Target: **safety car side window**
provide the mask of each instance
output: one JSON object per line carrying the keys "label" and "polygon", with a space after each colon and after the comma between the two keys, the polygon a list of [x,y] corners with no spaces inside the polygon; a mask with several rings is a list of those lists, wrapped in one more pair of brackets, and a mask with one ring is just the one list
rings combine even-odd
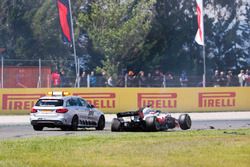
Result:
{"label": "safety car side window", "polygon": [[83,105],[80,100],[79,98],[74,99],[76,100],[77,106],[83,106]]}
{"label": "safety car side window", "polygon": [[79,97],[79,101],[82,105],[82,106],[86,107],[87,106],[87,102],[84,100],[80,98]]}
{"label": "safety car side window", "polygon": [[70,100],[69,98],[66,102],[66,107],[69,107],[70,105]]}
{"label": "safety car side window", "polygon": [[72,99],[70,99],[66,102],[66,106],[76,106],[77,104],[76,100],[75,100],[71,98]]}

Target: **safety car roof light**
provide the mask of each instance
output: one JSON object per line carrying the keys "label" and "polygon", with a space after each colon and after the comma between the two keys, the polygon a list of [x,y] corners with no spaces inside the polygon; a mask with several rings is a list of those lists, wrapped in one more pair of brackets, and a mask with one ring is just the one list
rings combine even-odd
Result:
{"label": "safety car roof light", "polygon": [[70,93],[66,91],[52,91],[48,92],[48,95],[53,96],[66,96],[70,95]]}

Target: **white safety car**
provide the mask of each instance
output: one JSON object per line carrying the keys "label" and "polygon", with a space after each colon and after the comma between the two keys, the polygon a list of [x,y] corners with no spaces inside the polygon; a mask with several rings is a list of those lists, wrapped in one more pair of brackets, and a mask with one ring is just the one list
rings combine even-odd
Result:
{"label": "white safety car", "polygon": [[32,109],[30,115],[30,121],[32,126],[34,130],[39,131],[43,130],[44,127],[58,127],[64,130],[71,130],[75,131],[79,128],[96,128],[96,130],[103,130],[105,126],[105,118],[104,113],[95,108],[95,107],[82,98],[78,96],[70,96],[68,92],[49,92],[48,95],[40,98]]}

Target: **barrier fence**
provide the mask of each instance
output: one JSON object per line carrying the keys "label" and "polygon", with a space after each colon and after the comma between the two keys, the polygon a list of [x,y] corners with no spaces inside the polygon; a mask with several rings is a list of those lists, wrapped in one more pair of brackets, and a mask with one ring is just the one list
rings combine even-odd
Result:
{"label": "barrier fence", "polygon": [[32,89],[33,88],[0,89],[0,102],[1,114],[8,113],[29,113],[32,107],[39,98],[47,94],[47,92],[54,90],[61,91],[67,91],[74,95],[80,96],[86,99],[87,101],[106,113],[113,113],[125,111],[131,111],[147,105],[152,105],[153,108],[170,112],[198,112],[221,111],[244,111],[250,110],[250,105],[249,101],[250,97],[250,87],[218,87],[216,88],[212,87],[210,88],[63,88],[65,89],[57,88],[52,89],[48,88],[44,89],[40,88]]}
{"label": "barrier fence", "polygon": [[[0,88],[45,88],[58,87],[69,88],[98,87],[160,87],[164,88],[171,87],[203,87],[202,76],[185,74],[185,76],[183,79],[183,75],[167,72],[165,73],[158,71],[158,74],[154,71],[132,73],[131,76],[129,71],[119,75],[115,77],[109,76],[105,73],[97,74],[89,70],[84,70],[84,68],[79,69],[79,73],[76,77],[74,65],[74,60],[69,60],[61,62],[59,61],[56,62],[51,60],[19,60],[5,59],[1,58],[1,66],[0,70],[1,76]],[[206,87],[221,86],[240,86],[239,79],[236,73],[230,77],[225,74],[215,78],[211,75],[206,77]],[[248,81],[247,79],[244,86],[250,85],[250,78],[247,74]]]}
{"label": "barrier fence", "polygon": [[[1,77],[0,82],[0,87],[3,88],[47,88],[52,87],[52,73],[56,71],[60,74],[62,70],[67,69],[67,77],[69,81],[75,82],[76,79],[75,74],[74,60],[62,60],[64,61],[56,60],[40,60],[42,59],[34,60],[30,60],[8,59],[4,59],[2,55],[1,60],[1,64],[0,73]],[[73,86],[67,85],[69,87],[74,87],[74,83]]]}

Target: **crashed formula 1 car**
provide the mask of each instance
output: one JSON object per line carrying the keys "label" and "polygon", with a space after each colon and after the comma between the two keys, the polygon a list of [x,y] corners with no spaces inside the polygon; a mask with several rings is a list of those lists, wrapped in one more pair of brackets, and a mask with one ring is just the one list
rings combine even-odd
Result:
{"label": "crashed formula 1 car", "polygon": [[122,131],[163,131],[174,128],[179,127],[183,130],[186,130],[191,128],[192,121],[191,120],[190,116],[187,114],[181,114],[178,119],[177,119],[173,117],[168,113],[162,113],[161,111],[157,110],[153,110],[153,109],[149,107],[145,107],[140,109],[136,111],[123,112],[117,113],[117,118],[113,118],[111,126],[111,131],[115,132]]}

